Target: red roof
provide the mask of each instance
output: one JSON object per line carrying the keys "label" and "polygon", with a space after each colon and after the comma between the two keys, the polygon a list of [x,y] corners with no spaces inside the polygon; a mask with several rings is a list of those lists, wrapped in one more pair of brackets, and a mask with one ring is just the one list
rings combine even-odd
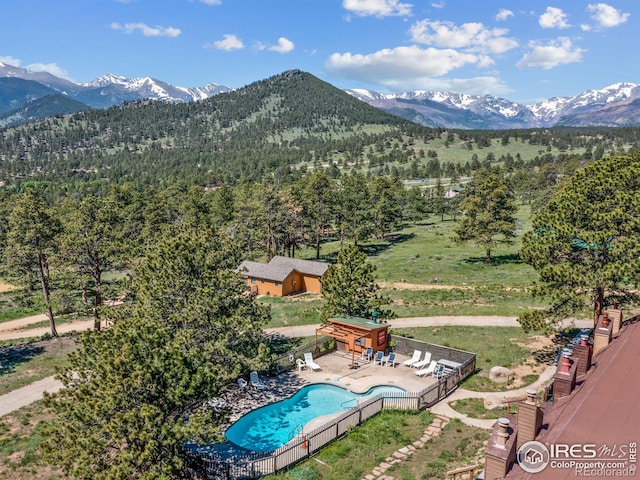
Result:
{"label": "red roof", "polygon": [[[640,318],[635,321],[627,322],[608,347],[593,358],[591,370],[586,374],[585,379],[574,391],[571,395],[559,399],[547,408],[544,415],[543,428],[536,439],[548,447],[552,444],[593,444],[597,450],[603,446],[620,448],[623,444],[628,450],[629,443],[634,442],[640,446]],[[510,479],[514,478],[536,480],[551,479],[556,480],[577,478],[575,467],[562,469],[547,467],[541,472],[532,474],[526,473],[516,464],[506,477]],[[589,461],[589,459],[576,459],[576,461]]]}

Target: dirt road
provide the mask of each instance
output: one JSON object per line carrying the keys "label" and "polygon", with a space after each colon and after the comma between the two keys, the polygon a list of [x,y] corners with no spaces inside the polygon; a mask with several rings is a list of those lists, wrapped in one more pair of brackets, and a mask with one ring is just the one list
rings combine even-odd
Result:
{"label": "dirt road", "polygon": [[[47,334],[51,331],[48,326],[29,329],[24,328],[31,324],[48,320],[46,315],[42,314],[2,323],[0,323],[0,340],[12,340],[26,338],[40,337]],[[77,320],[72,322],[55,325],[59,335],[73,331],[83,331],[93,328],[93,319]]]}

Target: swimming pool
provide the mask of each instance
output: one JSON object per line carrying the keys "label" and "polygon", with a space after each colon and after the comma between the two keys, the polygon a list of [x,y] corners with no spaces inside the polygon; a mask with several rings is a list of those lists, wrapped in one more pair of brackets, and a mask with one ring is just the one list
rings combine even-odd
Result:
{"label": "swimming pool", "polygon": [[380,386],[374,387],[364,394],[356,394],[344,388],[329,384],[312,384],[304,387],[291,397],[257,409],[250,412],[242,417],[231,426],[225,433],[226,438],[234,444],[250,450],[265,452],[275,450],[293,438],[307,422],[321,416],[339,412],[356,406],[358,401],[379,394],[390,393],[395,395],[406,393],[404,389],[394,386]]}

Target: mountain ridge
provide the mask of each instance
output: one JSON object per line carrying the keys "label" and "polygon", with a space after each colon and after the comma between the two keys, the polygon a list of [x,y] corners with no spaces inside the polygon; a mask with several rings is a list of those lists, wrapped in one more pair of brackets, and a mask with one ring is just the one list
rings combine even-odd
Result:
{"label": "mountain ridge", "polygon": [[[491,129],[516,128],[540,128],[558,125],[569,126],[601,126],[618,127],[639,125],[636,99],[640,99],[640,85],[629,82],[618,82],[600,89],[591,89],[572,97],[553,97],[532,105],[528,105],[489,95],[477,96],[452,92],[425,91],[421,90],[389,94],[383,94],[370,90],[356,89],[344,90],[348,93],[365,102],[389,112],[397,112],[399,102],[406,102],[403,117],[420,123],[426,126],[452,128],[487,128]],[[440,118],[440,122],[423,122],[420,118],[428,118],[432,115]],[[433,102],[448,109],[447,117],[437,116],[443,109],[435,106]],[[617,107],[617,114],[611,118],[607,118],[606,112],[612,111],[613,107]],[[470,117],[468,112],[474,113],[478,117]],[[571,118],[581,119],[572,124]]]}
{"label": "mountain ridge", "polygon": [[[516,129],[543,128],[555,126],[596,126],[619,127],[640,125],[640,115],[636,99],[640,99],[640,85],[629,82],[619,82],[600,89],[591,89],[572,97],[554,97],[529,105],[490,95],[476,96],[462,93],[420,90],[389,94],[361,89],[348,89],[344,91],[354,97],[384,111],[421,125],[436,128],[475,129]],[[231,92],[233,88],[211,82],[202,87],[185,87],[177,86],[147,76],[131,78],[109,73],[85,83],[75,83],[46,72],[35,72],[0,62],[0,79],[11,78],[34,82],[30,84],[23,84],[23,89],[14,93],[14,98],[6,99],[9,94],[0,81],[0,99],[5,99],[5,106],[0,100],[0,113],[21,109],[29,102],[55,92],[61,93],[78,102],[77,107],[84,109],[83,104],[91,108],[106,108],[126,102],[149,99],[175,103],[203,100],[220,93]]]}

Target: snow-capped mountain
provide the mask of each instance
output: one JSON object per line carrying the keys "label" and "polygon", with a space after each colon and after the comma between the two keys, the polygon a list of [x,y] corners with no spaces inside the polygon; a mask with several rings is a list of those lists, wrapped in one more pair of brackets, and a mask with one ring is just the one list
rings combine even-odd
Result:
{"label": "snow-capped mountain", "polygon": [[[153,99],[174,102],[186,102],[205,99],[219,93],[231,91],[231,88],[211,82],[203,87],[188,88],[173,85],[150,77],[134,78],[128,78],[112,74],[107,74],[87,83],[75,83],[55,76],[46,72],[36,72],[6,64],[0,62],[0,77],[10,77],[37,82],[55,91],[94,108],[103,108],[129,101],[144,99]],[[34,94],[35,98],[40,98],[41,95]],[[30,96],[23,92],[23,96]]]}
{"label": "snow-capped mountain", "polygon": [[210,83],[202,87],[186,88],[172,85],[150,77],[133,78],[129,78],[112,74],[107,74],[90,82],[81,85],[94,92],[97,90],[102,95],[116,96],[119,92],[121,97],[134,96],[140,98],[148,98],[173,102],[185,102],[197,100],[202,100],[219,93],[231,91],[230,88],[214,83]]}
{"label": "snow-capped mountain", "polygon": [[424,125],[435,127],[479,129],[534,128],[558,125],[575,126],[630,126],[639,125],[640,85],[631,83],[617,83],[601,89],[588,90],[574,97],[556,97],[531,105],[526,105],[489,95],[477,96],[448,92],[416,91],[392,94],[383,94],[363,89],[346,90],[346,92],[376,107]]}

